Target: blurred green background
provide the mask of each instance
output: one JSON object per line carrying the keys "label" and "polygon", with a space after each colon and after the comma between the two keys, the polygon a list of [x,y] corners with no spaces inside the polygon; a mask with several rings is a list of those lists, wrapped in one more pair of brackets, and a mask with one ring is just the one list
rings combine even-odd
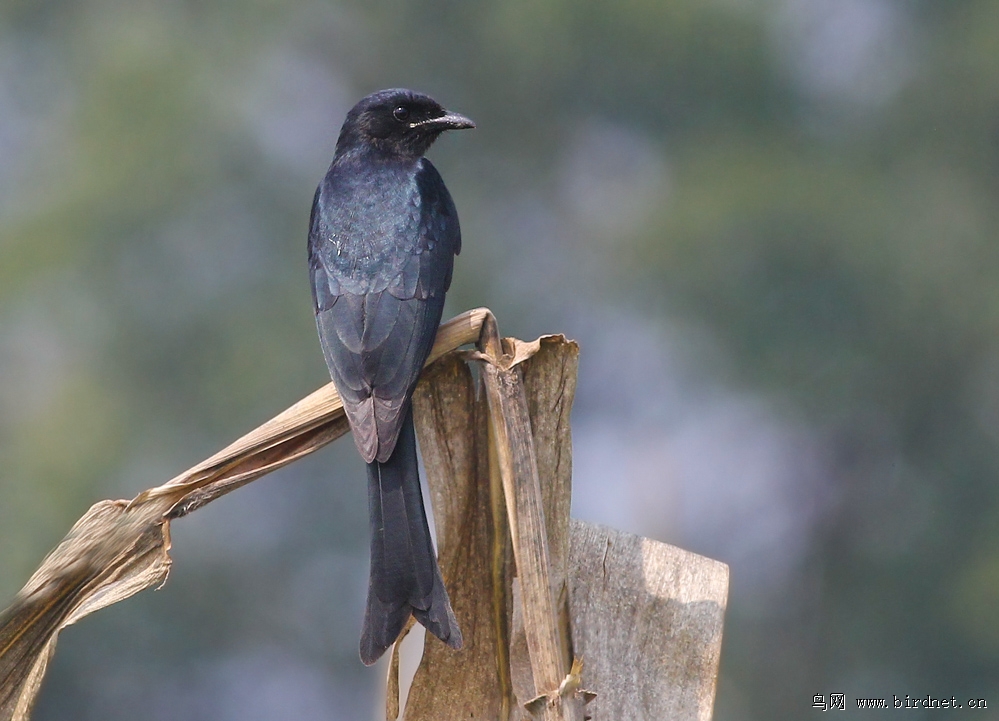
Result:
{"label": "blurred green background", "polygon": [[[328,165],[342,116],[359,97],[382,87],[413,86],[478,121],[478,130],[444,137],[430,153],[456,198],[465,237],[445,315],[488,304],[507,335],[566,332],[583,346],[576,412],[574,515],[673,543],[731,564],[732,583],[715,717],[721,721],[812,717],[812,695],[985,697],[991,708],[975,718],[999,718],[999,116],[999,3],[994,0],[509,0],[501,3],[418,0],[266,1],[4,0],[0,15],[0,595],[8,600],[77,517],[99,498],[132,496],[188,467],[328,380],[314,329],[304,257],[313,189]],[[383,673],[362,667],[356,651],[368,570],[363,468],[350,442],[342,442],[174,524],[175,566],[168,584],[90,618],[65,633],[34,718],[95,720],[374,719]]]}

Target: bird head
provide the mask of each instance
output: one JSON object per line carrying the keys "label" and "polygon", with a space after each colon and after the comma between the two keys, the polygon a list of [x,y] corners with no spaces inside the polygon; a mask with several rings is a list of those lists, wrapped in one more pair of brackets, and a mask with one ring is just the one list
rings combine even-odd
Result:
{"label": "bird head", "polygon": [[389,89],[371,94],[359,101],[348,113],[341,130],[337,145],[337,155],[356,148],[372,147],[387,153],[415,157],[421,157],[443,131],[454,129],[474,128],[475,124],[467,117],[448,111],[427,95],[404,89]]}

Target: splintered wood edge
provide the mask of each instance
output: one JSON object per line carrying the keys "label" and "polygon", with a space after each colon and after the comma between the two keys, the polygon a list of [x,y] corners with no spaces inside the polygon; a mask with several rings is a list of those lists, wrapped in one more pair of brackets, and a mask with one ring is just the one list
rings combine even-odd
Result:
{"label": "splintered wood edge", "polygon": [[535,354],[540,347],[540,340],[528,344],[500,340],[494,317],[489,317],[483,327],[477,359],[485,361],[482,369],[490,420],[491,440],[495,447],[498,470],[502,482],[518,577],[520,581],[524,626],[536,694],[547,696],[554,693],[552,701],[530,711],[532,717],[547,721],[582,718],[582,708],[576,703],[564,704],[556,692],[568,669],[564,668],[557,622],[556,601],[552,595],[550,562],[541,488],[525,391],[520,375],[513,362],[525,360]]}

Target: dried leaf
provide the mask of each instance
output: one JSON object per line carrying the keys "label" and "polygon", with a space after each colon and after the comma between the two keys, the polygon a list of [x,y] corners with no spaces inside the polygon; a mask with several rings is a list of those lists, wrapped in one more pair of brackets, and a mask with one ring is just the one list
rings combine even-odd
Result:
{"label": "dried leaf", "polygon": [[[90,613],[165,581],[169,568],[169,522],[188,513],[245,484],[317,450],[347,432],[348,426],[334,385],[328,384],[218,453],[161,486],[143,492],[131,501],[104,501],[93,506],[46,559],[7,609],[0,613],[0,721],[26,721],[54,649],[59,631]],[[440,327],[428,364],[464,344],[477,342],[490,311],[481,308],[463,313]]]}

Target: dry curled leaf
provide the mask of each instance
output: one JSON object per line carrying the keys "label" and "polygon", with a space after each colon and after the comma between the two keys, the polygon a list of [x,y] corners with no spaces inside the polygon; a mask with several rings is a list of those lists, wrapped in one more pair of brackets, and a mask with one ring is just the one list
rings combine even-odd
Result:
{"label": "dry curled leaf", "polygon": [[[230,491],[321,448],[349,430],[338,394],[332,384],[328,384],[208,459],[166,483],[143,492],[130,501],[103,501],[93,506],[46,559],[0,617],[0,721],[27,721],[60,630],[93,612],[165,581],[170,565],[169,521],[195,510]],[[440,327],[428,364],[464,344],[477,342],[485,319],[492,314],[485,308],[465,312]]]}

